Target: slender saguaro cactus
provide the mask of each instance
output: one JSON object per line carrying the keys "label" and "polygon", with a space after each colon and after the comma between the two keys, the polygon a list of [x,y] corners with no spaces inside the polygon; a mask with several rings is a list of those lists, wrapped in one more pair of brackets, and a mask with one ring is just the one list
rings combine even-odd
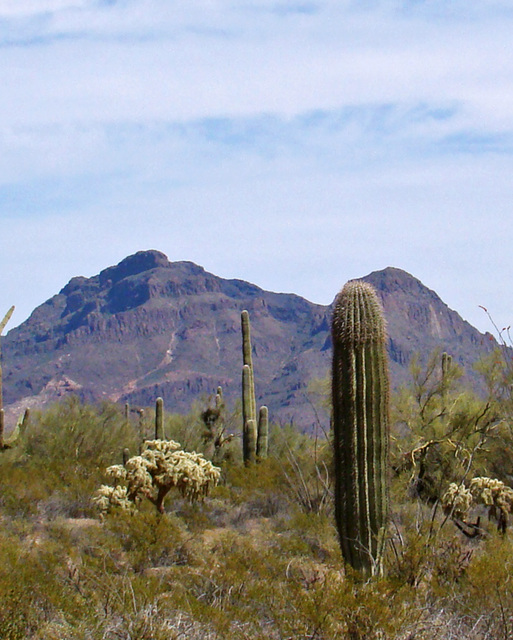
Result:
{"label": "slender saguaro cactus", "polygon": [[[244,364],[242,370],[242,402],[243,424],[242,440],[243,456],[244,463],[247,464],[255,459],[256,447],[256,437],[254,440],[250,431],[256,423],[252,411],[252,382],[251,369],[248,364]],[[255,450],[251,449],[254,445]]]}
{"label": "slender saguaro cactus", "polygon": [[[11,305],[11,307],[6,314],[3,319],[0,323],[0,336],[9,321],[14,311],[15,307]],[[0,354],[0,409],[3,409],[3,381],[2,377],[1,358],[1,351]]]}
{"label": "slender saguaro cactus", "polygon": [[245,422],[244,428],[244,438],[245,444],[244,459],[245,465],[256,462],[257,431],[257,425],[256,420],[250,419]]}
{"label": "slender saguaro cactus", "polygon": [[389,388],[385,322],[380,304],[372,285],[359,281],[349,281],[336,298],[332,326],[333,354],[332,382],[333,420],[335,474],[335,508],[336,522],[343,556],[346,562],[366,576],[382,573],[382,556],[388,512]]}
{"label": "slender saguaro cactus", "polygon": [[5,448],[4,440],[5,420],[4,410],[2,407],[0,410],[0,451],[3,451]]}
{"label": "slender saguaro cactus", "polygon": [[267,458],[268,454],[268,408],[265,406],[261,406],[259,410],[258,427],[257,432],[256,455],[257,460],[263,460]]}
{"label": "slender saguaro cactus", "polygon": [[250,376],[250,384],[251,398],[250,405],[248,407],[249,414],[247,419],[252,419],[256,421],[256,404],[252,355],[250,325],[249,314],[247,310],[243,310],[241,314],[242,343],[243,355],[243,364],[249,366]]}
{"label": "slender saguaro cactus", "polygon": [[155,418],[155,439],[165,440],[164,427],[164,403],[162,398],[158,397],[156,401]]}
{"label": "slender saguaro cactus", "polygon": [[257,416],[251,340],[249,314],[247,310],[242,310],[241,317],[243,364],[242,386],[243,412],[243,459],[245,464],[267,458],[268,448],[268,412],[267,407],[261,407]]}

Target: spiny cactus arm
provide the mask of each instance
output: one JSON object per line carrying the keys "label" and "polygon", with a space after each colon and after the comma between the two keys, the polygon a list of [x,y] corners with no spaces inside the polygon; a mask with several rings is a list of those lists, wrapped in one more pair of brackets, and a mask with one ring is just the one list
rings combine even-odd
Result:
{"label": "spiny cactus arm", "polygon": [[[8,311],[0,324],[0,336],[9,321],[14,311],[15,307],[13,305]],[[1,351],[0,354],[0,409],[3,409],[3,381],[2,377],[1,356]]]}
{"label": "spiny cactus arm", "polygon": [[259,415],[257,433],[257,437],[256,456],[257,460],[263,460],[267,458],[268,454],[269,427],[268,414],[268,409],[266,406],[262,406],[259,411]]}
{"label": "spiny cactus arm", "polygon": [[248,310],[243,310],[241,314],[242,345],[243,355],[243,364],[248,366],[250,371],[250,381],[251,401],[248,407],[251,415],[249,415],[248,419],[257,420],[256,411],[256,402],[254,380],[254,374],[252,356],[251,335],[249,315]]}
{"label": "spiny cactus arm", "polygon": [[23,434],[28,424],[29,416],[29,411],[27,408],[23,415],[19,417],[15,427],[6,440],[5,435],[5,413],[3,407],[0,411],[0,451],[12,448],[17,445],[20,438]]}
{"label": "spiny cactus arm", "polygon": [[156,401],[155,418],[155,440],[165,440],[164,429],[164,402],[162,397],[158,397]]}
{"label": "spiny cactus arm", "polygon": [[12,307],[8,310],[3,319],[0,323],[0,334],[2,333],[10,319],[15,309],[15,306],[10,306]]}
{"label": "spiny cactus arm", "polygon": [[246,465],[255,459],[256,453],[256,422],[253,417],[252,406],[253,401],[252,392],[252,379],[250,365],[244,364],[242,371],[242,394],[243,432],[242,436],[243,454],[243,460]]}

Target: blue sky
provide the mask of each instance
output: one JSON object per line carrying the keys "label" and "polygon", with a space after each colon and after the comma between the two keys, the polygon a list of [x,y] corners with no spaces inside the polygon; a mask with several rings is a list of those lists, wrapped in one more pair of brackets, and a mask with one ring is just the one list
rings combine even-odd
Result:
{"label": "blue sky", "polygon": [[246,279],[266,289],[296,293],[318,303],[329,304],[345,281],[391,265],[405,269],[436,291],[448,305],[481,330],[492,329],[479,304],[487,307],[499,325],[513,324],[513,178],[513,4],[498,0],[305,0],[300,2],[277,0],[1,0],[0,7],[0,284],[5,309],[16,304],[12,327],[77,275],[91,276],[138,250],[155,248],[174,260],[192,260],[219,276]]}

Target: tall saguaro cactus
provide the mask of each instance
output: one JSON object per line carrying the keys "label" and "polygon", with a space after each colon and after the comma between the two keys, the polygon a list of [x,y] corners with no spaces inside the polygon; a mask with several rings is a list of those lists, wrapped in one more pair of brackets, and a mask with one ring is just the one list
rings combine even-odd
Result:
{"label": "tall saguaro cactus", "polygon": [[[261,407],[257,417],[251,340],[249,314],[247,310],[243,310],[241,314],[242,346],[243,357],[242,386],[243,436],[243,459],[246,464],[267,458],[268,440],[268,417],[267,408]],[[262,409],[266,410],[262,415]]]}
{"label": "tall saguaro cactus", "polygon": [[335,302],[332,326],[333,354],[332,381],[333,421],[335,472],[335,515],[342,553],[346,562],[366,576],[378,574],[382,572],[382,558],[388,510],[389,386],[385,323],[380,303],[372,286],[361,281],[350,281],[343,288]]}

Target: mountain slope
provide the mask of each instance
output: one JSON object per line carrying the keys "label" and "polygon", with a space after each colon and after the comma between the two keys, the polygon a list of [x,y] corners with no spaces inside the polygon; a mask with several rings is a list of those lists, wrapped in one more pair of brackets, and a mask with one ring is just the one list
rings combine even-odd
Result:
{"label": "mountain slope", "polygon": [[[260,404],[268,404],[274,421],[292,421],[306,428],[314,422],[314,413],[306,393],[309,380],[325,375],[329,368],[331,355],[329,330],[332,307],[314,304],[294,295],[268,292],[244,281],[220,279],[191,262],[169,262],[165,255],[157,251],[142,251],[91,278],[75,277],[55,296],[37,308],[26,322],[11,331],[3,340],[5,402],[15,407],[45,402],[73,391],[88,400],[128,401],[133,405],[151,405],[158,395],[164,396],[168,410],[187,411],[193,400],[210,394],[221,384],[230,404],[240,395],[241,355],[240,312],[248,308],[251,320],[256,389]],[[469,366],[490,341],[447,307],[438,296],[404,271],[388,268],[363,278],[375,286],[382,300],[389,327],[391,366],[394,383],[405,380],[409,358],[414,351],[425,353],[438,346],[448,351],[464,365]]]}

